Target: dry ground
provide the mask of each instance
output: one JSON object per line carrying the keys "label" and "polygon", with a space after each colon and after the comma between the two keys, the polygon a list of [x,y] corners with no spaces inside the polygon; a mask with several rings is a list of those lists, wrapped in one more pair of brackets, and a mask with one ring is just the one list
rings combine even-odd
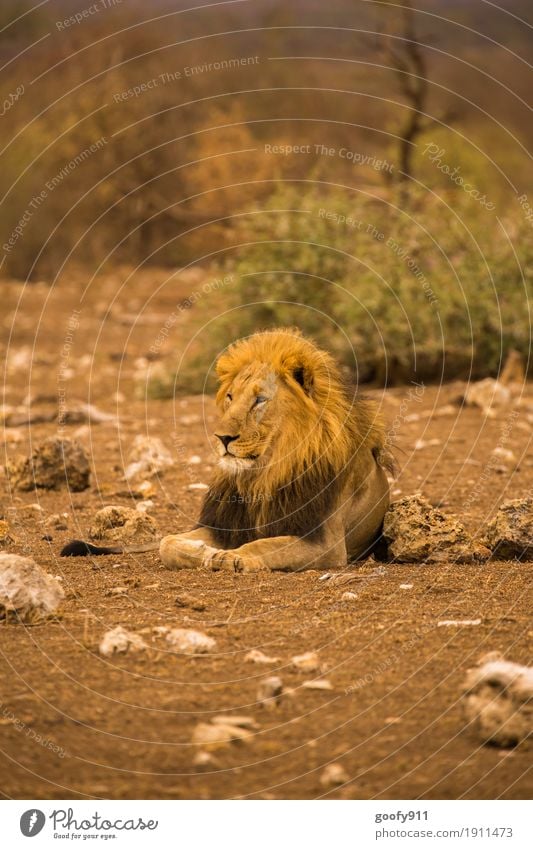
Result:
{"label": "dry ground", "polygon": [[[202,494],[186,487],[209,479],[213,399],[199,396],[167,401],[135,400],[133,376],[177,299],[189,294],[191,279],[180,278],[167,285],[165,272],[135,274],[109,311],[113,296],[126,271],[93,282],[80,312],[80,325],[64,354],[68,318],[77,307],[81,277],[53,287],[2,283],[4,354],[9,346],[4,403],[19,406],[31,391],[33,413],[53,409],[63,389],[68,403],[87,399],[119,417],[119,423],[82,426],[80,437],[92,455],[93,486],[83,493],[53,492],[13,493],[0,477],[0,513],[7,517],[17,541],[6,550],[30,554],[52,574],[61,576],[67,595],[60,619],[35,628],[12,624],[0,628],[0,707],[1,793],[14,798],[108,797],[115,798],[315,798],[526,798],[532,793],[529,744],[505,751],[481,745],[463,723],[460,694],[466,670],[486,651],[500,649],[510,660],[531,662],[531,565],[509,561],[470,566],[381,565],[371,560],[355,567],[347,584],[321,580],[318,572],[248,576],[165,571],[153,554],[76,560],[57,557],[65,540],[84,534],[96,510],[105,503],[135,504],[121,475],[132,438],[139,432],[159,436],[176,454],[176,465],[154,482],[153,515],[163,533],[185,529],[195,520]],[[529,452],[533,390],[514,419],[506,409],[490,420],[471,408],[436,417],[430,413],[456,399],[462,386],[427,387],[417,403],[406,386],[378,394],[397,439],[400,473],[393,487],[395,495],[419,492],[461,517],[474,534],[503,498],[529,494],[533,481],[533,460]],[[253,717],[258,727],[249,741],[215,750],[210,766],[196,767],[191,736],[196,725],[222,712]],[[170,652],[152,629],[156,626],[197,627],[217,639],[215,653],[189,659]],[[110,659],[100,657],[96,648],[104,631],[119,624],[142,633],[154,650]],[[57,431],[54,422],[7,428],[3,456],[29,452],[30,445]],[[300,687],[313,676],[291,669],[290,656],[316,650],[333,689],[321,692]],[[276,709],[266,709],[255,702],[259,682],[267,675],[280,675],[287,692]],[[333,791],[320,784],[321,772],[330,761],[340,762],[350,780]],[[243,659],[253,647],[281,659],[266,668]],[[186,590],[204,602],[203,612],[176,606],[175,597]],[[44,521],[51,513],[68,513],[68,530],[45,530]],[[516,459],[488,466],[489,454],[499,444],[513,451]],[[479,627],[436,627],[441,619],[480,619]],[[169,341],[179,353],[188,339],[182,321]],[[145,304],[146,283],[162,285],[156,296]],[[203,465],[188,465],[191,455],[201,455]],[[68,371],[65,384],[59,373],[61,358]],[[81,425],[66,425],[65,435],[72,436]],[[341,599],[347,590],[357,594],[356,600]],[[127,588],[125,595],[112,594],[116,586]]]}

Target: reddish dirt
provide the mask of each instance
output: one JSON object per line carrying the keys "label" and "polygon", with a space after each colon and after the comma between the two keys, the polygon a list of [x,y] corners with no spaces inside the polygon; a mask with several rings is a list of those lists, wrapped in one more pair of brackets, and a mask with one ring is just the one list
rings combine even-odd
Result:
{"label": "reddish dirt", "polygon": [[[316,798],[529,798],[532,792],[530,743],[507,751],[481,745],[462,719],[461,687],[467,669],[486,651],[499,650],[515,662],[532,662],[531,564],[514,562],[433,566],[380,564],[372,560],[352,567],[348,582],[321,581],[319,572],[249,576],[166,571],[155,554],[62,560],[57,554],[66,540],[84,535],[96,510],[105,504],[135,505],[121,474],[131,441],[138,432],[159,436],[176,454],[176,465],[154,482],[153,515],[163,534],[192,526],[203,494],[186,489],[190,483],[208,481],[214,406],[212,398],[199,396],[168,401],[134,400],[132,376],[135,359],[146,354],[166,314],[190,289],[190,280],[173,281],[170,292],[164,272],[136,275],[121,294],[121,305],[107,315],[111,294],[125,274],[92,283],[68,358],[67,402],[90,400],[104,410],[118,413],[120,425],[90,424],[82,438],[92,455],[92,487],[84,492],[10,492],[6,478],[0,478],[0,518],[6,517],[17,540],[5,550],[30,556],[63,581],[67,596],[60,617],[41,626],[3,625],[0,631],[0,722],[2,795],[13,798]],[[452,415],[432,416],[430,412],[458,398],[463,385],[425,388],[421,401],[408,400],[410,387],[370,393],[381,401],[396,438],[399,476],[392,486],[395,497],[419,491],[447,511],[458,514],[474,534],[505,497],[519,497],[532,492],[533,462],[530,452],[532,387],[514,419],[507,409],[486,420],[478,410],[456,408]],[[5,404],[18,406],[31,388],[34,414],[57,405],[59,367],[68,318],[76,307],[80,279],[53,287],[4,284],[3,337],[11,352],[30,345],[32,367],[11,365],[5,376]],[[214,750],[212,764],[202,768],[192,762],[199,748],[190,742],[195,725],[222,712],[252,716],[258,727],[249,740]],[[216,638],[217,648],[211,655],[189,658],[171,653],[152,629],[158,626],[196,627]],[[102,633],[118,624],[143,635],[151,651],[106,659],[96,652]],[[332,691],[305,690],[300,684],[314,676],[290,668],[290,656],[316,650]],[[17,427],[22,441],[4,445],[3,456],[29,452],[30,446],[57,431],[54,422]],[[268,675],[280,675],[287,693],[273,710],[256,703],[258,684]],[[334,789],[322,787],[319,776],[330,761],[341,763],[349,781]],[[516,460],[496,469],[486,466],[490,453],[498,443],[513,450]],[[281,658],[268,668],[243,660],[252,647]],[[177,594],[189,591],[206,605],[201,612],[175,605]],[[66,511],[68,530],[44,530],[43,518]],[[480,626],[458,628],[436,627],[440,619],[480,619]],[[120,320],[121,312],[156,315],[132,326]],[[163,286],[148,307],[144,307],[147,279]],[[182,325],[169,342],[183,347],[187,339]],[[205,464],[188,466],[185,460],[199,454]],[[80,425],[65,425],[64,435],[71,436]],[[127,587],[126,595],[109,594],[116,586]],[[346,590],[357,593],[355,601],[341,599]],[[417,440],[438,442],[413,450]],[[192,424],[179,423],[182,416],[197,416]]]}

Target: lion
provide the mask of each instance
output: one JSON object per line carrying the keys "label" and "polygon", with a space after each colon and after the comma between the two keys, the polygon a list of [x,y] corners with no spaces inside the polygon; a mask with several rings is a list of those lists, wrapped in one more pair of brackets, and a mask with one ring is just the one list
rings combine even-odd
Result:
{"label": "lion", "polygon": [[[204,499],[197,526],[189,532],[165,536],[158,545],[162,563],[171,570],[199,566],[216,571],[223,570],[246,573],[275,570],[292,571],[335,568],[370,555],[380,535],[383,518],[390,502],[387,471],[392,472],[392,461],[386,446],[384,425],[375,403],[347,391],[333,357],[295,329],[277,329],[260,332],[233,343],[219,358],[216,365],[219,387],[216,398],[220,416],[215,435],[219,459],[217,471]],[[75,541],[64,549],[64,554],[113,553],[150,550],[154,545],[102,549]]]}

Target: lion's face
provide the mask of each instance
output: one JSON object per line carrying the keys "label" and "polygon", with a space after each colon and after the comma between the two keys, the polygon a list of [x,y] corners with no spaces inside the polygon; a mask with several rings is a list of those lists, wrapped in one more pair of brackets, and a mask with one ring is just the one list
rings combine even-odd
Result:
{"label": "lion's face", "polygon": [[249,365],[239,372],[225,389],[224,397],[219,399],[221,414],[215,430],[220,464],[225,470],[236,473],[259,466],[264,464],[269,454],[269,450],[276,437],[279,423],[279,414],[286,388],[269,365],[260,363]]}

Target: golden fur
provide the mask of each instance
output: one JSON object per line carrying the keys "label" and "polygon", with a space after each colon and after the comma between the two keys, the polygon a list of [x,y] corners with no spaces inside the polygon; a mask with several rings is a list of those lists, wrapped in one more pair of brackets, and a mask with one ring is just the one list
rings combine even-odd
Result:
{"label": "golden fur", "polygon": [[382,467],[389,468],[383,423],[373,402],[352,395],[344,386],[334,359],[297,331],[284,329],[258,333],[232,344],[216,363],[219,382],[217,401],[221,416],[217,429],[220,466],[202,507],[199,524],[193,532],[164,538],[159,549],[164,563],[172,569],[201,563],[212,568],[251,571],[262,569],[293,569],[344,564],[348,558],[361,556],[370,551],[380,531],[382,517],[388,505],[388,484]]}

